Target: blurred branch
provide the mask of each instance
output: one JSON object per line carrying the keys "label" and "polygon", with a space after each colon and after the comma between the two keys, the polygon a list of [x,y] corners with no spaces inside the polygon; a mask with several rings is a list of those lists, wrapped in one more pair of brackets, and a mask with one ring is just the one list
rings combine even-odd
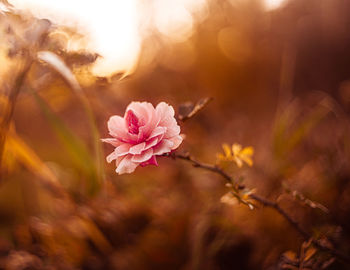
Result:
{"label": "blurred branch", "polygon": [[7,134],[11,120],[13,115],[16,102],[20,91],[25,80],[26,76],[29,71],[32,64],[32,60],[26,60],[22,69],[15,80],[14,85],[9,94],[8,101],[5,106],[3,115],[0,119],[1,120],[0,125],[0,181],[1,179],[1,175],[2,161],[5,143]]}
{"label": "blurred branch", "polygon": [[329,214],[329,210],[323,205],[315,201],[310,200],[310,199],[305,197],[305,195],[300,192],[296,190],[292,190],[288,185],[288,184],[284,182],[282,185],[283,187],[285,192],[293,197],[294,199],[299,201],[305,205],[306,205],[314,209],[319,209],[324,212]]}
{"label": "blurred branch", "polygon": [[178,119],[183,122],[193,117],[211,102],[214,99],[211,97],[201,98],[196,104],[194,104],[191,102],[184,103],[179,106],[179,114]]}
{"label": "blurred branch", "polygon": [[[10,91],[8,98],[8,101],[5,106],[3,116],[0,116],[0,181],[2,177],[2,161],[4,149],[6,138],[14,111],[17,99],[23,84],[25,81],[27,75],[31,68],[33,61],[33,57],[32,52],[38,50],[44,42],[51,24],[48,20],[38,20],[25,30],[25,38],[23,39],[17,36],[16,37],[19,41],[19,46],[15,48],[14,52],[11,52],[15,55],[21,51],[21,57],[23,62],[19,62],[23,65],[14,81],[14,85]],[[7,0],[0,1],[8,8],[12,8],[12,4],[9,4]],[[31,48],[27,49],[30,44]]]}
{"label": "blurred branch", "polygon": [[[347,255],[323,243],[319,240],[312,239],[312,236],[300,226],[300,224],[296,221],[284,210],[279,206],[277,202],[270,200],[255,194],[249,194],[250,199],[254,200],[266,207],[272,208],[277,212],[297,231],[302,235],[305,240],[311,239],[312,244],[319,249],[332,255],[340,259],[350,265],[350,257]],[[230,184],[234,183],[233,178],[223,170],[219,167],[215,165],[202,163],[194,158],[189,154],[182,154],[172,153],[167,155],[165,155],[176,159],[181,159],[189,162],[195,167],[199,168],[216,173],[220,175]]]}

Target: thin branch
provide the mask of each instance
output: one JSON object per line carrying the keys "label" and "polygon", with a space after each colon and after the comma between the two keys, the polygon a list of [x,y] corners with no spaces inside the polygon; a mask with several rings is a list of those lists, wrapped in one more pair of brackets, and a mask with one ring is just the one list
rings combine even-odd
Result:
{"label": "thin branch", "polygon": [[225,172],[220,168],[214,165],[210,164],[205,164],[198,161],[188,154],[178,154],[172,153],[170,156],[175,159],[180,159],[185,160],[191,162],[194,167],[197,167],[211,171],[221,175],[223,177],[230,183],[232,183],[232,177]]}
{"label": "thin branch", "polygon": [[308,239],[312,237],[300,226],[300,224],[290,217],[285,210],[282,209],[276,202],[272,201],[271,201],[260,196],[255,194],[251,194],[250,197],[252,199],[259,202],[263,205],[274,209],[290,223],[305,239]]}
{"label": "thin branch", "polygon": [[[305,240],[312,239],[313,244],[319,249],[328,253],[340,259],[349,264],[350,264],[350,257],[335,249],[327,246],[318,240],[313,239],[311,235],[301,227],[299,223],[292,218],[288,213],[279,206],[277,202],[269,200],[258,195],[254,194],[249,194],[250,199],[254,200],[266,207],[270,207],[280,214],[294,229],[302,235]],[[228,183],[233,184],[233,178],[218,166],[210,164],[206,164],[199,161],[194,158],[188,154],[182,154],[172,153],[168,155],[164,155],[174,158],[172,159],[181,159],[189,162],[195,167],[199,168],[216,173],[222,176]]]}

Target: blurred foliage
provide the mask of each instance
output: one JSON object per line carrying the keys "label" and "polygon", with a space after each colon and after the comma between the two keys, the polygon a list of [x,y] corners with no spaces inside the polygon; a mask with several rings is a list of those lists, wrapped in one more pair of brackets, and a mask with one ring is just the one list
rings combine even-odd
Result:
{"label": "blurred foliage", "polygon": [[[350,2],[340,0],[290,0],[278,9],[266,11],[259,0],[208,0],[206,16],[194,14],[193,34],[184,40],[172,41],[155,31],[145,37],[138,65],[133,74],[121,80],[121,73],[108,78],[94,77],[90,68],[98,57],[94,52],[69,50],[68,45],[85,39],[74,30],[20,12],[3,0],[0,4],[0,148],[2,153],[0,181],[0,269],[237,269],[349,269],[346,265],[302,240],[287,222],[270,209],[260,208],[253,211],[237,203],[219,177],[165,157],[159,162],[161,166],[138,169],[133,175],[116,176],[113,165],[107,166],[105,175],[101,166],[102,155],[98,138],[107,136],[106,122],[110,115],[122,113],[131,100],[164,101],[179,107],[179,119],[188,119],[180,125],[186,138],[182,148],[205,162],[214,163],[223,142],[228,143],[219,159],[229,159],[236,177],[243,179],[247,188],[241,190],[244,200],[256,191],[277,200],[302,226],[333,247],[350,254],[350,143],[349,138],[350,86],[350,34]],[[244,162],[251,166],[254,148],[254,166],[238,168]],[[38,57],[39,52],[49,52],[50,58]],[[212,97],[213,101],[204,108],[210,99],[196,100],[200,97]],[[233,142],[239,142],[253,148],[242,148]]]}

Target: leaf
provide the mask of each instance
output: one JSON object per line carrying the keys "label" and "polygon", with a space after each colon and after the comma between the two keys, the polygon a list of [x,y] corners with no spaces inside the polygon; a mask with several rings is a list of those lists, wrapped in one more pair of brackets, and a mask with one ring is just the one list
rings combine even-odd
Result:
{"label": "leaf", "polygon": [[290,250],[289,250],[283,253],[283,255],[284,257],[292,262],[296,261],[297,260],[297,256],[296,253]]}
{"label": "leaf", "polygon": [[237,197],[233,196],[232,192],[229,192],[227,193],[223,196],[222,196],[220,200],[222,204],[223,203],[233,206],[233,205],[237,205],[238,203]]}
{"label": "leaf", "polygon": [[250,209],[250,210],[254,210],[254,205],[249,203],[247,204]]}
{"label": "leaf", "polygon": [[224,153],[224,154],[219,153],[218,155],[217,153],[217,163],[222,163],[220,162],[228,161],[236,163],[237,167],[240,168],[242,167],[244,162],[249,166],[253,166],[252,154],[253,156],[254,151],[253,147],[249,146],[242,149],[242,147],[240,144],[234,143],[231,148],[228,144],[223,144],[222,146]]}
{"label": "leaf", "polygon": [[250,146],[251,147],[245,147],[241,152],[242,155],[246,155],[251,156],[254,154],[254,148]]}
{"label": "leaf", "polygon": [[232,155],[231,151],[231,147],[227,144],[223,144],[222,147],[224,151],[225,157],[231,157]]}
{"label": "leaf", "polygon": [[312,248],[307,249],[307,251],[305,253],[304,261],[309,261],[307,260],[311,259],[311,257],[315,254],[317,250],[316,249],[311,247]]}
{"label": "leaf", "polygon": [[208,98],[203,98],[199,100],[196,104],[191,103],[193,102],[188,102],[184,103],[179,106],[179,120],[184,121],[185,121],[193,117],[194,116],[206,106],[212,99],[213,98]]}

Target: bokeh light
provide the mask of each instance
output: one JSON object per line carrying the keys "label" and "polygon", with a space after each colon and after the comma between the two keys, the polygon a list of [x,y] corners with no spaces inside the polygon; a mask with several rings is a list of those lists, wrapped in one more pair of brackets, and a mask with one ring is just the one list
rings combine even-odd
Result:
{"label": "bokeh light", "polygon": [[[185,41],[193,32],[193,20],[192,12],[198,12],[205,4],[207,0],[183,0],[179,1],[163,0],[156,0],[144,3],[138,0],[130,0],[126,1],[120,0],[111,1],[107,0],[96,1],[76,0],[75,1],[65,0],[58,1],[52,0],[11,0],[10,2],[18,8],[28,10],[34,15],[39,18],[46,18],[58,24],[77,27],[76,28],[88,37],[87,43],[83,43],[86,49],[89,49],[103,56],[97,60],[92,69],[93,73],[98,76],[107,76],[117,72],[123,71],[130,74],[137,63],[143,38],[150,30],[155,29],[167,37],[174,41]],[[72,46],[76,49],[84,49],[76,46]],[[148,19],[152,16],[152,20]]]}

